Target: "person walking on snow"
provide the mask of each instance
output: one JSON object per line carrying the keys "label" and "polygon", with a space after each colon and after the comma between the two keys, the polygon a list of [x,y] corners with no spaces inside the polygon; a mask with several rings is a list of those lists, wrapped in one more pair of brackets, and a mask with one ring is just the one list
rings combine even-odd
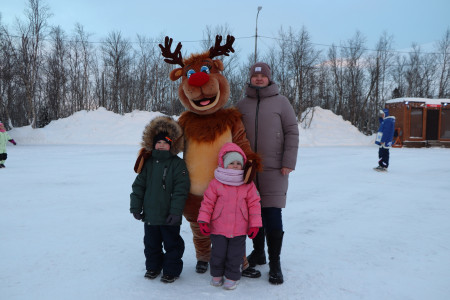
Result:
{"label": "person walking on snow", "polygon": [[0,122],[0,168],[5,168],[5,166],[4,164],[7,158],[6,143],[8,141],[16,146],[17,144],[9,135],[6,131],[6,130],[3,123]]}
{"label": "person walking on snow", "polygon": [[375,144],[379,145],[378,157],[379,159],[378,166],[374,168],[376,171],[385,172],[387,171],[389,164],[389,157],[390,159],[389,149],[391,148],[395,129],[395,116],[389,116],[389,109],[385,109],[380,111],[380,125],[376,137]]}
{"label": "person walking on snow", "polygon": [[246,235],[253,239],[262,225],[260,199],[254,182],[244,184],[244,166],[247,159],[242,149],[234,143],[227,143],[219,150],[218,165],[214,173],[215,178],[210,181],[199,210],[198,221],[201,233],[210,237],[212,245],[210,264],[211,285],[216,286],[223,285],[225,289],[235,289],[241,277],[246,245]]}
{"label": "person walking on snow", "polygon": [[251,149],[262,156],[263,172],[257,173],[255,182],[261,198],[263,227],[253,241],[253,252],[247,257],[250,267],[243,271],[243,276],[252,277],[254,266],[267,263],[264,248],[266,238],[268,247],[269,261],[269,282],[273,284],[282,284],[284,280],[281,268],[280,257],[284,233],[282,218],[282,210],[286,205],[286,196],[288,188],[288,181],[289,173],[295,169],[297,158],[299,139],[298,125],[295,113],[288,99],[284,96],[279,94],[279,86],[272,81],[271,68],[265,63],[259,62],[250,67],[250,82],[246,90],[246,96],[236,106],[242,114],[247,137],[250,142]]}
{"label": "person walking on snow", "polygon": [[189,191],[190,183],[188,172],[184,160],[177,156],[183,146],[182,130],[176,121],[169,117],[157,117],[151,121],[144,130],[142,143],[143,149],[149,153],[149,157],[140,169],[132,187],[132,192],[130,196],[130,211],[135,219],[144,221],[144,249],[146,269],[145,278],[154,279],[163,271],[162,282],[167,283],[174,282],[181,274],[183,267],[182,257],[184,253],[185,245],[180,233],[180,227],[182,220],[182,214],[187,196]]}

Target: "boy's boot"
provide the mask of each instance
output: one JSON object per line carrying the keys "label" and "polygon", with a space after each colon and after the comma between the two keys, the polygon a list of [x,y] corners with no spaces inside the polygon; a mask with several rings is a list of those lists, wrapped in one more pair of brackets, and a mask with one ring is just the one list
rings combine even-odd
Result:
{"label": "boy's boot", "polygon": [[254,250],[251,253],[247,258],[248,261],[250,266],[254,268],[257,265],[261,265],[266,264],[265,245],[265,238],[264,229],[265,228],[261,227],[258,232],[256,236],[253,240],[253,246]]}
{"label": "boy's boot", "polygon": [[272,231],[267,234],[267,240],[269,259],[269,269],[270,267],[269,276],[269,282],[273,284],[282,284],[284,281],[280,263],[280,256],[282,245],[282,243],[284,232],[279,230],[277,231]]}

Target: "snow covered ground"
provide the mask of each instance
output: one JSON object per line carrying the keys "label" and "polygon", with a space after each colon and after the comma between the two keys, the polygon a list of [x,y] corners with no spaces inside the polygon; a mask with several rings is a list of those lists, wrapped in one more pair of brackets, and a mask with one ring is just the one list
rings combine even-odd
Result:
{"label": "snow covered ground", "polygon": [[[263,276],[258,279],[243,278],[235,291],[227,291],[209,285],[209,274],[197,274],[194,270],[196,262],[188,223],[183,221],[182,234],[186,244],[183,274],[174,284],[168,284],[144,279],[143,224],[135,220],[129,212],[129,195],[135,175],[132,169],[145,123],[158,114],[146,112],[134,112],[123,117],[101,109],[92,112],[80,112],[69,118],[55,121],[43,129],[17,128],[8,133],[18,142],[17,146],[8,145],[8,158],[5,169],[0,169],[0,299],[193,299],[233,297],[251,299],[423,299],[443,300],[450,298],[450,195],[450,149],[391,149],[391,168],[388,173],[378,173],[372,170],[377,160],[377,148],[373,143],[373,138],[362,135],[348,122],[326,110],[317,109],[310,129],[302,129],[297,170],[291,174],[287,207],[282,211],[286,234],[282,252],[282,266],[286,283],[277,287],[267,282],[268,265],[260,266]],[[247,249],[251,250],[251,241],[247,240]]]}

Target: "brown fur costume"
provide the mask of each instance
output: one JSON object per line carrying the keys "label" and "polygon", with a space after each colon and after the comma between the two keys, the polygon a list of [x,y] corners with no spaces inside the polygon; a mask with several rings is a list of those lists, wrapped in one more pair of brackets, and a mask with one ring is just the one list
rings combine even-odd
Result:
{"label": "brown fur costume", "polygon": [[159,45],[167,63],[181,65],[170,73],[170,79],[174,81],[182,78],[178,91],[180,100],[187,110],[180,117],[178,121],[184,131],[185,146],[184,151],[184,158],[188,169],[191,182],[190,194],[187,200],[183,214],[190,223],[193,234],[193,239],[196,250],[196,256],[198,261],[210,261],[211,243],[209,237],[201,234],[197,221],[200,205],[203,198],[203,194],[214,175],[214,171],[217,167],[218,156],[220,148],[227,142],[233,142],[241,147],[249,160],[253,162],[253,170],[259,169],[261,165],[261,158],[251,150],[249,141],[247,140],[240,112],[235,108],[223,109],[229,98],[230,89],[228,81],[221,73],[224,68],[222,61],[212,58],[222,55],[228,56],[230,51],[234,52],[232,45],[235,37],[227,36],[226,45],[221,45],[222,37],[217,35],[215,45],[206,52],[192,55],[183,61],[181,54],[181,43],[178,44],[174,52],[170,51],[172,40],[166,37],[164,46]]}

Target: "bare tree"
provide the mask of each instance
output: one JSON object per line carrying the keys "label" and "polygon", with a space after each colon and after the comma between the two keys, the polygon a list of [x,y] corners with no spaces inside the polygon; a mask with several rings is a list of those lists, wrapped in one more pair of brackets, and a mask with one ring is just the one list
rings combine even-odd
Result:
{"label": "bare tree", "polygon": [[93,71],[94,64],[93,63],[93,47],[91,43],[89,43],[89,38],[90,34],[86,33],[82,25],[78,23],[75,26],[73,37],[69,43],[69,48],[67,56],[69,72],[68,73],[70,89],[69,90],[71,102],[70,109],[71,113],[88,108],[91,109],[98,106],[91,99],[91,87],[92,85],[91,78]]}
{"label": "bare tree", "polygon": [[20,50],[20,57],[18,61],[20,64],[20,75],[26,91],[27,109],[27,115],[28,121],[32,128],[36,128],[36,91],[39,71],[42,61],[41,47],[47,25],[47,19],[51,16],[49,7],[45,5],[41,5],[41,0],[29,0],[26,10],[27,23],[19,23],[18,25],[21,37]]}
{"label": "bare tree", "polygon": [[367,79],[368,84],[363,103],[359,107],[359,113],[362,117],[361,128],[365,133],[371,133],[377,129],[378,125],[376,117],[380,108],[384,107],[384,103],[390,95],[386,92],[390,89],[386,88],[389,75],[389,71],[391,67],[391,62],[393,58],[393,54],[391,51],[392,41],[392,37],[389,37],[385,31],[377,42],[375,52],[367,57]]}
{"label": "bare tree", "polygon": [[414,43],[412,46],[413,50],[409,54],[408,60],[408,64],[406,70],[406,76],[407,88],[406,95],[410,97],[432,97],[432,82],[436,72],[436,64],[435,59],[432,54],[424,54],[421,49],[421,47]]}
{"label": "bare tree", "polygon": [[[0,120],[9,128],[13,127],[11,112],[14,108],[14,100],[18,85],[14,84],[16,71],[16,55],[11,36],[8,30],[4,25],[0,23]],[[18,124],[20,124],[20,121],[14,117],[15,120],[19,121]]]}
{"label": "bare tree", "polygon": [[423,61],[423,65],[422,69],[423,73],[423,89],[422,87],[424,97],[429,98],[433,98],[436,94],[435,95],[436,90],[437,82],[436,78],[438,67],[436,55],[435,53],[429,53],[425,55]]}
{"label": "bare tree", "polygon": [[438,42],[437,47],[438,54],[437,58],[439,62],[440,66],[440,73],[438,81],[439,81],[438,86],[439,86],[438,91],[438,98],[446,98],[450,97],[450,28],[448,28],[445,33],[441,41]]}
{"label": "bare tree", "polygon": [[[138,35],[137,38],[139,47],[136,52],[135,58],[136,58],[135,64],[134,77],[136,81],[136,95],[135,102],[132,107],[141,110],[146,110],[151,106],[151,85],[153,84],[157,85],[159,82],[151,82],[150,79],[151,74],[150,70],[152,65],[152,59],[155,54],[155,49],[152,45],[152,40],[150,40],[145,37]],[[147,105],[148,102],[150,105]]]}
{"label": "bare tree", "polygon": [[103,55],[104,71],[106,83],[106,87],[109,92],[110,99],[107,108],[117,113],[123,113],[129,111],[128,102],[128,98],[126,92],[126,80],[128,75],[127,72],[129,71],[131,58],[131,46],[130,42],[122,37],[120,32],[111,32],[105,40],[101,47]]}
{"label": "bare tree", "polygon": [[389,76],[393,61],[395,56],[392,49],[393,37],[384,32],[380,38],[376,45],[376,52],[379,59],[379,69],[380,67],[376,91],[377,99],[382,101],[382,103],[390,98],[390,93],[392,90],[392,84],[390,84],[390,76]]}
{"label": "bare tree", "polygon": [[407,87],[406,78],[406,70],[407,60],[406,56],[398,54],[394,56],[394,63],[390,71],[392,80],[395,87],[395,88],[392,94],[393,94],[393,98],[398,98],[406,96]]}
{"label": "bare tree", "polygon": [[319,103],[317,105],[325,109],[333,109],[332,98],[333,100],[332,93],[333,82],[329,64],[323,62],[319,64],[317,71],[317,76],[316,85],[318,90],[317,99]]}
{"label": "bare tree", "polygon": [[284,70],[290,75],[288,84],[292,86],[292,94],[288,95],[289,98],[299,119],[301,119],[302,114],[309,108],[313,108],[317,102],[315,100],[317,96],[315,87],[316,75],[316,67],[319,63],[320,52],[314,49],[310,36],[305,27],[303,27],[297,34],[290,28],[288,32],[280,31],[281,40],[283,41],[282,46],[287,48],[287,70]]}
{"label": "bare tree", "polygon": [[70,112],[64,108],[69,106],[68,104],[67,93],[68,89],[67,84],[68,80],[66,63],[68,51],[67,46],[65,41],[67,38],[61,28],[59,26],[53,28],[50,34],[51,40],[51,44],[45,67],[46,81],[46,103],[40,107],[40,126],[45,126],[52,120],[58,119],[70,115]]}
{"label": "bare tree", "polygon": [[[342,49],[342,57],[345,58],[346,66],[344,74],[344,78],[346,89],[345,93],[346,95],[349,115],[345,118],[349,120],[354,124],[358,124],[359,119],[358,109],[359,103],[362,100],[364,80],[364,67],[365,61],[362,60],[365,49],[365,39],[359,31],[357,31],[352,39],[349,39]],[[348,115],[344,112],[344,116]]]}
{"label": "bare tree", "polygon": [[337,46],[333,45],[329,49],[328,53],[328,57],[332,75],[333,77],[333,85],[332,92],[334,100],[334,103],[332,111],[340,115],[343,115],[344,103],[344,60],[338,56],[337,50]]}

